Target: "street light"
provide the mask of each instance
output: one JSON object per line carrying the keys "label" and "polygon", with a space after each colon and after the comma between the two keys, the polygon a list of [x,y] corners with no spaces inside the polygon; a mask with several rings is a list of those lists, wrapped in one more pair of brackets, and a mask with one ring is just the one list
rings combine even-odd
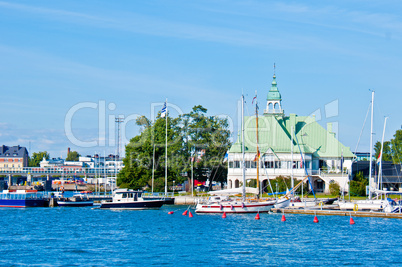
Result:
{"label": "street light", "polygon": [[173,195],[174,197],[175,184],[175,180],[173,180]]}

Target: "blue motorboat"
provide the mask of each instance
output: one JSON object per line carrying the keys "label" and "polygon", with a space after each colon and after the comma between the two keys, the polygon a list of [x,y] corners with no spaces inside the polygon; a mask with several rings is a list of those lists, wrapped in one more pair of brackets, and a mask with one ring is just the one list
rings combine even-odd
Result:
{"label": "blue motorboat", "polygon": [[35,190],[3,190],[0,194],[0,207],[14,207],[18,208],[33,207],[44,207],[45,205],[45,200],[43,194],[39,193]]}

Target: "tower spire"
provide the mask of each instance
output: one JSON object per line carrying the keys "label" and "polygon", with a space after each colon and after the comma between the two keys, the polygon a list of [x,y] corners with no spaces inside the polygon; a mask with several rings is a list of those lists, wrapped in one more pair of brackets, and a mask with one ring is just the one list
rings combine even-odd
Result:
{"label": "tower spire", "polygon": [[264,114],[269,114],[282,115],[285,113],[284,112],[281,105],[282,98],[281,100],[281,95],[277,87],[276,76],[275,74],[276,70],[276,65],[274,62],[274,67],[273,72],[274,70],[273,80],[271,84],[271,87],[268,93],[267,100],[267,105],[265,111],[264,109]]}

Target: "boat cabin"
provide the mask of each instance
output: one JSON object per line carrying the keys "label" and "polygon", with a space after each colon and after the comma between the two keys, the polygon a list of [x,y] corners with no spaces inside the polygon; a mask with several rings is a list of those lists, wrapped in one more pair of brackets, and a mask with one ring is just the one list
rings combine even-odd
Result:
{"label": "boat cabin", "polygon": [[138,201],[139,198],[142,198],[142,191],[138,191],[130,190],[124,189],[126,190],[118,190],[114,192],[113,197],[113,201]]}

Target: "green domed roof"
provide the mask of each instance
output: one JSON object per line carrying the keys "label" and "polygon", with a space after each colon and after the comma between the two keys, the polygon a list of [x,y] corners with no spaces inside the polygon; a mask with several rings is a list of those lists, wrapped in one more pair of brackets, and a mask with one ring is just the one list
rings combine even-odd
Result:
{"label": "green domed roof", "polygon": [[273,78],[272,85],[267,97],[267,100],[281,100],[281,95],[277,87],[276,77],[274,74]]}

